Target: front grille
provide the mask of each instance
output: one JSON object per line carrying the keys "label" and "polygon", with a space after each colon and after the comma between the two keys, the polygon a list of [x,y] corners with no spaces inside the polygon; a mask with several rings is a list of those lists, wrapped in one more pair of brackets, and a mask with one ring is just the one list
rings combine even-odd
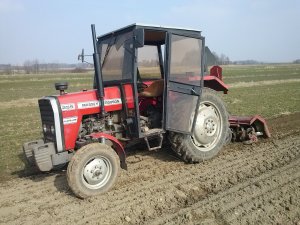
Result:
{"label": "front grille", "polygon": [[[40,112],[42,124],[43,132],[45,141],[47,142],[48,141],[56,142],[55,134],[52,134],[51,131],[51,126],[54,127],[55,127],[54,113],[53,110],[50,100],[51,99],[39,99],[38,103],[39,103]],[[46,133],[44,129],[44,128],[46,125]]]}

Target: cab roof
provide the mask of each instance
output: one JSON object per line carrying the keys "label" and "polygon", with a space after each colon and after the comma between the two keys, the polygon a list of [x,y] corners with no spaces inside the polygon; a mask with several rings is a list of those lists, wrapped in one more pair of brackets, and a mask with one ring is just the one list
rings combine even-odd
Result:
{"label": "cab roof", "polygon": [[112,35],[116,35],[127,32],[135,30],[140,28],[148,30],[159,31],[170,32],[179,34],[184,35],[201,35],[201,31],[199,30],[189,28],[173,27],[169,26],[153,25],[137,23],[135,23],[130,25],[129,25],[115,30],[102,35],[98,36],[98,39],[104,39],[107,37],[111,37]]}

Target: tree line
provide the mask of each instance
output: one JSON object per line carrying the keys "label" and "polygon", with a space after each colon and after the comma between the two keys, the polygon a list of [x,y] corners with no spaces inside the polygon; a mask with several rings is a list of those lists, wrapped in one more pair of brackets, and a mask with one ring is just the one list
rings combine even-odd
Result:
{"label": "tree line", "polygon": [[71,64],[65,63],[40,63],[39,60],[26,60],[22,65],[2,64],[0,64],[0,74],[28,74],[49,73],[56,73],[68,71],[72,72],[76,72],[76,73],[88,71],[93,69],[93,65],[91,65],[84,63]]}

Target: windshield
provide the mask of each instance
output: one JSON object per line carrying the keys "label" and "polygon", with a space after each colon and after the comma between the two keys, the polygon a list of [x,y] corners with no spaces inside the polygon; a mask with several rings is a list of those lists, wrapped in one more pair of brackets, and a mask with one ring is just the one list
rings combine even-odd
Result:
{"label": "windshield", "polygon": [[102,72],[103,80],[106,81],[118,80],[129,79],[131,78],[133,57],[132,33],[130,32],[121,35],[104,40],[100,44],[99,49],[102,68]]}

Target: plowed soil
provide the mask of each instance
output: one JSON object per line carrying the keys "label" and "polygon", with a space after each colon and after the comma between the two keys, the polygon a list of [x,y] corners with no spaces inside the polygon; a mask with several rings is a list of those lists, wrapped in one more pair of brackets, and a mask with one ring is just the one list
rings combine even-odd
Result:
{"label": "plowed soil", "polygon": [[111,191],[103,195],[89,199],[81,200],[75,197],[67,186],[65,171],[45,174],[39,174],[15,179],[0,184],[0,224],[165,224],[300,224],[300,113],[296,113],[269,120],[272,138],[252,145],[244,145],[240,143],[234,143],[229,145],[214,159],[197,164],[186,164],[176,158],[169,149],[164,149],[158,152],[149,152],[140,147],[129,152],[128,160],[128,171],[122,171],[119,180]]}

